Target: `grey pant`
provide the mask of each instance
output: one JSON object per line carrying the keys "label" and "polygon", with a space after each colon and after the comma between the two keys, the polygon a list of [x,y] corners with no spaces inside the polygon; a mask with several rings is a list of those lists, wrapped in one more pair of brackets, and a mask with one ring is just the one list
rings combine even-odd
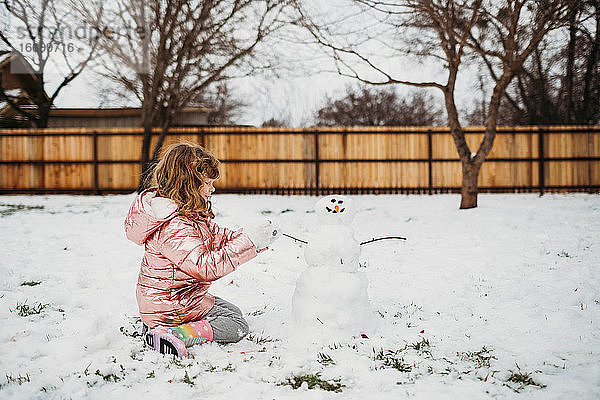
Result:
{"label": "grey pant", "polygon": [[238,342],[248,334],[249,330],[248,324],[242,316],[242,312],[238,307],[227,301],[214,295],[215,301],[215,305],[204,317],[209,323],[213,330],[213,341],[221,343],[231,343]]}

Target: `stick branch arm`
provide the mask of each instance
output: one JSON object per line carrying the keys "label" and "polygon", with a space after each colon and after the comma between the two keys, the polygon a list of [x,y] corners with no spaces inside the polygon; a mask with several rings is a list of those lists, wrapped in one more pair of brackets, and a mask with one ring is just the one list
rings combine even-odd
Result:
{"label": "stick branch arm", "polygon": [[[366,241],[360,243],[360,245],[363,245],[382,240],[390,240],[394,239],[399,240],[407,240],[407,238],[398,236],[387,236],[389,237],[374,238],[370,240]],[[306,244],[308,244],[308,242],[294,237],[285,233],[282,233],[282,235],[290,238],[296,241]]]}
{"label": "stick branch arm", "polygon": [[383,240],[397,239],[398,240],[406,240],[408,239],[404,237],[394,236],[387,236],[389,237],[374,238],[370,240],[366,241],[360,243],[360,245],[363,245],[371,243],[376,241]]}

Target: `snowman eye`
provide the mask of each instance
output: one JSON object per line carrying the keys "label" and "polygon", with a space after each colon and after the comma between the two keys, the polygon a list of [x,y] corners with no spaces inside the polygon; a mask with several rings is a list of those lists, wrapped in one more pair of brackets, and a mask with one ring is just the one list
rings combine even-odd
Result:
{"label": "snowman eye", "polygon": [[335,199],[331,199],[331,202],[334,203],[337,201]]}
{"label": "snowman eye", "polygon": [[339,200],[338,203],[338,204],[342,204],[343,202],[343,200]]}

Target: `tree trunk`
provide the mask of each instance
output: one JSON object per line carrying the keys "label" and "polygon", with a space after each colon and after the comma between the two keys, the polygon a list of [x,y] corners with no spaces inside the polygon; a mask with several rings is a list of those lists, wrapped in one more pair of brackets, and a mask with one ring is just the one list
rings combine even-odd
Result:
{"label": "tree trunk", "polygon": [[461,161],[462,167],[462,176],[461,199],[460,209],[468,209],[477,207],[478,183],[478,175],[482,164],[471,161]]}
{"label": "tree trunk", "polygon": [[498,79],[489,102],[485,133],[477,153],[466,156],[461,156],[462,174],[461,202],[460,209],[477,208],[478,181],[478,177],[480,169],[493,146],[496,134],[497,121],[500,102],[506,91],[506,89],[513,76],[513,71],[504,71],[501,77]]}
{"label": "tree trunk", "polygon": [[38,105],[38,119],[34,122],[36,122],[36,127],[39,128],[46,128],[48,127],[48,123],[50,110],[52,105],[47,103],[42,103]]}
{"label": "tree trunk", "polygon": [[157,140],[151,155],[150,157],[150,151],[152,127],[148,127],[150,133],[147,132],[147,128],[145,127],[143,147],[144,148],[142,156],[142,173],[138,189],[138,193],[150,187],[153,169],[157,162],[166,137],[169,131],[171,123],[173,119],[174,112],[170,111],[171,106],[166,112],[167,116],[162,119],[163,121],[161,128],[161,132]]}
{"label": "tree trunk", "polygon": [[171,123],[172,122],[174,113],[170,110],[171,106],[166,112],[166,115],[163,121],[160,135],[156,143],[152,156],[152,163],[157,162],[161,151],[163,147],[164,141],[169,131]]}
{"label": "tree trunk", "polygon": [[565,115],[567,123],[572,123],[575,119],[575,107],[573,98],[575,69],[576,43],[577,37],[578,23],[576,20],[578,12],[578,3],[574,2],[570,7],[569,14],[569,40],[567,50],[567,58],[565,76],[566,108]]}
{"label": "tree trunk", "polygon": [[150,158],[150,147],[152,135],[152,125],[150,122],[149,124],[145,123],[144,130],[140,163],[141,165],[141,173],[139,181],[138,186],[137,192],[140,193],[146,189],[150,186],[150,177],[152,170],[152,161]]}
{"label": "tree trunk", "polygon": [[477,207],[477,178],[481,163],[474,168],[475,164],[471,159],[471,151],[466,141],[465,134],[460,123],[457,109],[454,98],[454,85],[456,80],[458,68],[450,69],[448,84],[444,89],[445,103],[451,135],[454,141],[462,166],[462,175],[461,200],[460,209],[472,208]]}
{"label": "tree trunk", "polygon": [[150,152],[154,121],[154,106],[155,102],[152,96],[150,83],[148,74],[140,73],[139,76],[143,86],[142,119],[142,125],[144,129],[140,159],[141,172],[137,192],[140,193],[150,186],[150,177],[152,169],[152,161],[150,158]]}
{"label": "tree trunk", "polygon": [[594,78],[594,71],[597,71],[600,48],[600,2],[595,2],[595,35],[587,59],[584,83],[582,109],[580,117],[578,121],[580,123],[593,124],[598,115],[598,100],[594,101],[595,94],[593,90]]}

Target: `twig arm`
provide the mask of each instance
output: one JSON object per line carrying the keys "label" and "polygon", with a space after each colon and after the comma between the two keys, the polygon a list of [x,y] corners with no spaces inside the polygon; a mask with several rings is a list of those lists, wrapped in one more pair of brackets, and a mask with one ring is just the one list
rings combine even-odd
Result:
{"label": "twig arm", "polygon": [[[400,240],[406,240],[408,239],[404,237],[394,236],[387,236],[389,237],[374,238],[370,240],[366,241],[360,243],[360,245],[363,245],[382,240],[389,240],[393,239]],[[306,244],[308,244],[308,242],[294,237],[285,233],[282,233],[282,235],[290,238],[296,241]]]}
{"label": "twig arm", "polygon": [[404,237],[394,236],[387,236],[389,237],[374,238],[370,240],[359,243],[362,245],[370,243],[381,240],[397,239],[400,240],[408,240]]}
{"label": "twig arm", "polygon": [[308,242],[294,237],[285,233],[282,233],[282,235],[290,238],[296,241],[298,241],[305,244],[308,244]]}

